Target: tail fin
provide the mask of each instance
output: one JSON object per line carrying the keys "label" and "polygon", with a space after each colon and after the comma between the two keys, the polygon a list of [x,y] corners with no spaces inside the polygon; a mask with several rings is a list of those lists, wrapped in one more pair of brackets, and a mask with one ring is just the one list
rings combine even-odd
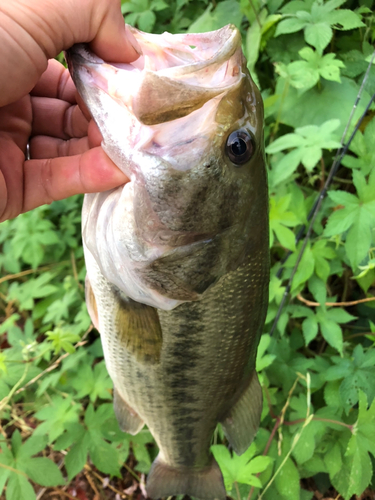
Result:
{"label": "tail fin", "polygon": [[163,463],[161,459],[157,457],[153,464],[148,476],[146,488],[149,496],[154,499],[180,494],[184,494],[204,500],[225,500],[226,494],[222,475],[219,467],[213,456],[211,464],[204,468],[199,470],[191,468],[175,468]]}

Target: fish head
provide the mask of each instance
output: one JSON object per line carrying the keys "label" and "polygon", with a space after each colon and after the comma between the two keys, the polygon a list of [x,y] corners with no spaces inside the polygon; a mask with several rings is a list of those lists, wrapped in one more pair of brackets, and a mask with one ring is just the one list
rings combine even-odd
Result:
{"label": "fish head", "polygon": [[168,33],[153,35],[131,29],[142,49],[142,55],[132,64],[117,64],[103,61],[90,51],[86,45],[75,45],[67,53],[68,65],[76,86],[99,128],[103,137],[102,147],[114,162],[129,178],[130,182],[111,191],[86,195],[83,210],[83,243],[96,261],[105,277],[132,299],[163,309],[170,309],[185,301],[198,300],[208,287],[232,270],[237,269],[255,244],[259,231],[266,231],[267,194],[263,146],[263,107],[260,93],[249,75],[241,47],[241,35],[232,24],[221,29],[210,33],[173,35]]}

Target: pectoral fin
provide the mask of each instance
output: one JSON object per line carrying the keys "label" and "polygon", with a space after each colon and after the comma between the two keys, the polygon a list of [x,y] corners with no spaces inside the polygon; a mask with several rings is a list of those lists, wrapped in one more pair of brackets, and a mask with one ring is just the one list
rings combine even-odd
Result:
{"label": "pectoral fin", "polygon": [[162,345],[162,333],[157,310],[150,306],[136,302],[129,298],[118,295],[115,297],[119,301],[117,311],[115,324],[118,329],[120,339],[127,351],[133,355],[139,363],[146,364],[146,363],[153,364],[159,363]]}
{"label": "pectoral fin", "polygon": [[252,442],[258,429],[262,410],[262,390],[255,370],[249,386],[242,395],[225,420],[221,423],[225,434],[230,444],[236,453],[240,455],[245,452]]}
{"label": "pectoral fin", "polygon": [[98,331],[99,328],[99,323],[97,305],[94,293],[89,280],[88,275],[86,275],[85,284],[85,290],[86,304],[88,311],[90,317],[94,326]]}
{"label": "pectoral fin", "polygon": [[114,407],[114,411],[121,430],[130,434],[135,435],[141,430],[144,425],[143,420],[139,416],[123,399],[116,389],[114,389],[114,399],[113,403]]}

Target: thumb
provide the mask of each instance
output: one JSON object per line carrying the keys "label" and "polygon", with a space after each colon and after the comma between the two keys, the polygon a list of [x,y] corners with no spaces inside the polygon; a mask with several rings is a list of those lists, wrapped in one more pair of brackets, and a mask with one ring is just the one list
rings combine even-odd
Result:
{"label": "thumb", "polygon": [[13,102],[29,92],[34,87],[41,75],[47,68],[48,59],[55,57],[63,50],[70,48],[75,43],[90,42],[94,52],[104,60],[121,63],[131,62],[138,58],[141,51],[134,37],[125,26],[120,7],[120,0],[60,0],[0,0],[0,57],[2,64],[2,73],[0,77],[0,106]]}
{"label": "thumb", "polygon": [[104,14],[98,10],[97,0],[93,0],[94,15],[96,15],[97,19],[93,19],[90,38],[94,35],[90,45],[94,53],[106,61],[121,62],[130,62],[138,58],[141,54],[141,49],[133,34],[125,24],[121,13],[120,6],[116,0],[102,0],[103,5],[107,4],[111,8],[105,9]]}

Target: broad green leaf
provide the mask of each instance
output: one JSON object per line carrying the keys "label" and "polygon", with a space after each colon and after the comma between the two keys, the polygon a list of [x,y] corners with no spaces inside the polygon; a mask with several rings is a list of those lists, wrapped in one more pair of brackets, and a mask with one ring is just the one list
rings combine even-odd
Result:
{"label": "broad green leaf", "polygon": [[319,322],[322,334],[327,343],[339,351],[339,353],[342,353],[343,345],[343,338],[342,331],[339,325],[335,322],[325,317],[319,316]]}
{"label": "broad green leaf", "polygon": [[28,480],[21,474],[11,473],[7,486],[6,493],[6,500],[36,500],[36,495],[33,488]]}
{"label": "broad green leaf", "polygon": [[314,340],[318,333],[318,325],[317,321],[315,317],[309,317],[304,320],[302,324],[302,329],[305,340],[305,344],[307,345],[313,340]]}
{"label": "broad green leaf", "polygon": [[[293,291],[299,287],[303,283],[307,281],[312,275],[314,271],[314,261],[311,249],[308,245],[305,250],[297,270],[293,279],[292,290]],[[290,264],[294,261],[290,259],[289,263]]]}
{"label": "broad green leaf", "polygon": [[347,208],[340,208],[333,213],[329,218],[325,227],[324,232],[324,236],[333,236],[339,234],[341,234],[346,231],[352,226],[356,219],[357,214],[357,210],[350,207]]}
{"label": "broad green leaf", "polygon": [[342,9],[340,10],[335,10],[329,13],[328,14],[326,19],[335,29],[342,30],[349,30],[366,26],[361,20],[359,16],[354,12],[350,10],[346,9]]}
{"label": "broad green leaf", "polygon": [[152,31],[152,29],[154,25],[156,20],[156,16],[154,12],[151,10],[146,10],[139,15],[138,20],[138,24],[139,28],[143,31],[148,32]]}
{"label": "broad green leaf", "polygon": [[[278,474],[275,479],[275,484],[278,491],[283,498],[287,498],[289,500],[300,500],[300,479],[298,471],[292,459],[288,458],[283,466],[281,470]],[[281,463],[281,459],[276,462],[275,469],[276,471]]]}
{"label": "broad green leaf", "polygon": [[51,460],[47,458],[41,457],[23,459],[20,465],[30,478],[32,480],[36,483],[43,486],[55,486],[59,485],[64,484],[64,480],[62,475],[57,465]]}
{"label": "broad green leaf", "polygon": [[264,471],[269,466],[272,461],[271,457],[262,456],[254,457],[256,449],[255,444],[252,444],[244,454],[238,457],[234,452],[232,456],[227,448],[223,445],[215,445],[210,448],[222,471],[226,489],[229,493],[231,491],[235,482],[249,484],[260,488],[261,484],[259,479],[255,477],[256,473]]}
{"label": "broad green leaf", "polygon": [[371,245],[372,237],[372,229],[369,223],[369,217],[363,209],[358,212],[357,217],[347,236],[346,241],[345,248],[353,269],[357,268],[358,266],[366,256]]}
{"label": "broad green leaf", "polygon": [[294,133],[289,133],[291,134],[286,134],[272,142],[266,149],[266,152],[271,154],[275,153],[291,148],[301,146],[304,144],[304,140],[301,136]]}
{"label": "broad green leaf", "polygon": [[108,443],[102,439],[95,439],[90,441],[89,449],[90,457],[95,466],[102,472],[106,474],[116,475],[116,476],[120,477],[120,468],[119,457],[117,449],[112,446]]}
{"label": "broad green leaf", "polygon": [[83,436],[76,444],[74,444],[68,452],[65,458],[65,463],[66,469],[68,473],[68,479],[70,480],[81,471],[86,463],[87,459],[88,449],[86,440]]}
{"label": "broad green leaf", "polygon": [[320,22],[322,23],[310,24],[305,28],[305,38],[306,42],[313,46],[321,53],[322,53],[329,43],[331,41],[333,33],[329,25],[325,22]]}
{"label": "broad green leaf", "polygon": [[289,33],[293,33],[302,29],[306,26],[307,22],[305,20],[292,17],[293,18],[289,18],[281,20],[278,25],[275,34],[276,37],[280,35]]}
{"label": "broad green leaf", "polygon": [[[337,474],[332,479],[333,484],[344,498],[345,500],[349,500],[354,495],[361,495],[371,481],[372,473],[372,464],[366,448],[362,442],[361,435],[353,434],[350,440],[343,462],[342,466]],[[372,427],[375,423],[373,420]]]}
{"label": "broad green leaf", "polygon": [[258,16],[259,22],[253,22],[247,31],[246,38],[246,56],[248,69],[252,74],[254,67],[259,55],[259,48],[263,31],[267,16],[267,9],[262,9]]}
{"label": "broad green leaf", "polygon": [[326,466],[331,479],[340,471],[342,464],[342,456],[340,446],[336,443],[333,447],[329,449],[325,455],[324,460]]}
{"label": "broad green leaf", "polygon": [[[283,98],[281,103],[280,99],[269,111],[269,113],[273,112],[280,122],[294,128],[314,124],[319,126],[325,121],[332,119],[339,119],[340,125],[336,132],[338,138],[343,132],[358,92],[358,86],[354,81],[343,76],[340,83],[334,81],[322,80],[320,88],[316,86],[308,91],[301,94],[298,90],[290,86],[285,96],[285,90],[286,80],[281,78],[277,80],[275,93]],[[370,98],[369,93],[365,90],[354,114],[353,120],[357,121],[364,111],[365,104]]]}
{"label": "broad green leaf", "polygon": [[271,180],[272,184],[275,186],[279,184],[285,180],[293,174],[297,168],[301,160],[302,154],[300,149],[296,149],[291,152],[283,156],[283,157],[276,165],[272,170],[271,175],[272,175]]}
{"label": "broad green leaf", "polygon": [[14,457],[17,458],[22,446],[22,440],[21,435],[18,429],[17,429],[13,432],[11,440],[12,446],[12,452]]}
{"label": "broad green leaf", "polygon": [[42,451],[46,446],[48,441],[47,436],[37,436],[34,434],[29,438],[28,438],[19,451],[18,458],[21,459],[35,455]]}

